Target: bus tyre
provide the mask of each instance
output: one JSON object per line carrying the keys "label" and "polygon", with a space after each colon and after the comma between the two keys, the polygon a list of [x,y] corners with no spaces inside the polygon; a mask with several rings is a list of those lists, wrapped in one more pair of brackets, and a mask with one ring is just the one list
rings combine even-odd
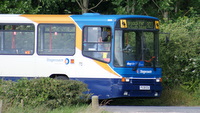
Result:
{"label": "bus tyre", "polygon": [[65,76],[57,76],[53,79],[62,80],[69,80],[69,78]]}

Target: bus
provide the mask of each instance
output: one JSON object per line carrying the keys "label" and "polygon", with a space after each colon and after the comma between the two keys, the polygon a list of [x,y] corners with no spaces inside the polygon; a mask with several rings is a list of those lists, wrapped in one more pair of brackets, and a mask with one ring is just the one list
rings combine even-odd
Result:
{"label": "bus", "polygon": [[85,13],[81,15],[54,15],[8,14],[0,14],[0,79],[7,80],[11,80],[15,81],[21,78],[27,78],[29,79],[43,77],[48,77],[57,79],[72,80],[77,80],[87,84],[90,93],[99,96],[99,99],[104,99],[126,97],[160,97],[162,90],[162,70],[159,66],[159,19],[151,16],[135,15],[102,15],[98,13]]}

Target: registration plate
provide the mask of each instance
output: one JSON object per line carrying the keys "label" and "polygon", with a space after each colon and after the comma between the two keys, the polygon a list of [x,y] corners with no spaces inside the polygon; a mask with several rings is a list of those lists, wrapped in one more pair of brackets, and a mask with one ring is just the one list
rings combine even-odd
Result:
{"label": "registration plate", "polygon": [[150,86],[145,86],[143,85],[138,88],[141,90],[150,90]]}

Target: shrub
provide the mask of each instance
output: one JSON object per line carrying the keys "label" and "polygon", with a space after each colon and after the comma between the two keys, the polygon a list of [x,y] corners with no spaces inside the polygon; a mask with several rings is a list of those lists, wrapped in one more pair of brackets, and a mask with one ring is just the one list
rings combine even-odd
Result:
{"label": "shrub", "polygon": [[200,21],[199,17],[191,18],[185,17],[177,19],[175,22],[169,21],[162,24],[161,25],[161,31],[170,33],[170,41],[167,45],[165,42],[165,38],[161,37],[160,48],[160,54],[161,66],[163,69],[164,81],[165,85],[170,86],[174,86],[175,84],[179,85],[185,89],[189,91],[193,92],[198,89],[198,85],[200,81],[200,29]]}
{"label": "shrub", "polygon": [[90,95],[86,94],[82,93],[88,91],[86,84],[83,83],[79,81],[67,80],[59,80],[48,78],[41,78],[39,79],[31,79],[33,80],[22,79],[17,82],[13,82],[7,81],[1,82],[1,87],[0,89],[1,95],[6,101],[12,105],[20,105],[22,102],[24,106],[28,105],[35,106],[35,107],[43,104],[51,108],[55,108],[63,106],[69,106],[85,102],[89,99]]}

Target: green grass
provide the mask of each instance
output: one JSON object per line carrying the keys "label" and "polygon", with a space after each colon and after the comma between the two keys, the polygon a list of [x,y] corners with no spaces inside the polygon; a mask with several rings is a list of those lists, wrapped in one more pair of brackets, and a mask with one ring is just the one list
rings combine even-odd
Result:
{"label": "green grass", "polygon": [[94,113],[92,112],[99,113],[107,113],[107,112],[100,108],[96,109],[94,109],[89,105],[86,104],[84,105],[71,106],[61,107],[56,109],[50,110],[52,109],[46,108],[47,107],[41,105],[41,106],[35,108],[28,106],[30,107],[25,106],[27,107],[19,107],[21,106],[16,107],[12,107],[5,109],[4,108],[2,112],[5,113]]}

